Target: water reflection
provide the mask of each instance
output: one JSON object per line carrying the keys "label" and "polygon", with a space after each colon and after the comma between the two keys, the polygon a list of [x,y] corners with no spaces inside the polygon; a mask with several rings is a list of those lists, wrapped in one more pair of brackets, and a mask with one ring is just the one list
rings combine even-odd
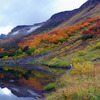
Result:
{"label": "water reflection", "polygon": [[11,95],[11,91],[9,89],[5,88],[1,89],[0,92],[1,96],[2,94],[5,95],[9,95],[10,96]]}
{"label": "water reflection", "polygon": [[[61,73],[65,71],[66,70],[62,71],[61,72],[61,68],[60,70],[58,69],[56,70],[52,68],[48,68],[47,66],[35,65],[15,65],[11,66],[1,66],[0,69],[0,88],[1,86],[0,91],[0,100],[36,100],[36,98],[40,98],[44,97],[43,92],[43,88],[50,83],[55,81],[56,80],[56,76],[58,73],[59,72]],[[29,98],[30,97],[32,98]]]}
{"label": "water reflection", "polygon": [[0,100],[36,100],[34,97],[30,98],[31,97],[25,98],[20,98],[11,93],[11,91],[9,89],[5,88],[1,89],[0,87]]}
{"label": "water reflection", "polygon": [[[43,66],[43,69],[41,65],[41,67],[39,66],[35,66],[37,65],[33,66],[27,65],[28,66],[21,65],[17,65],[19,66],[1,66],[0,69],[0,88],[1,86],[0,93],[0,100],[27,100],[31,100],[32,99],[28,99],[30,98],[27,99],[27,97],[32,97],[33,100],[35,100],[35,98],[40,98],[44,97],[43,93],[43,89],[45,85],[46,86],[49,83],[55,81],[55,76],[51,71],[46,68],[46,70]],[[25,98],[22,98],[23,97]]]}

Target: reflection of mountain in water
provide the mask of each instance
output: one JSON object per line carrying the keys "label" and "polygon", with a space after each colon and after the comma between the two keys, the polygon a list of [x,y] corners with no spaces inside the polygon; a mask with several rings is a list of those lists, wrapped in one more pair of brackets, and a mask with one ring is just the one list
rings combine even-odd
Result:
{"label": "reflection of mountain in water", "polygon": [[0,87],[0,100],[37,100],[33,97],[28,97],[26,98],[22,97],[24,98],[20,98],[11,93],[11,91],[9,89],[5,88],[1,89]]}
{"label": "reflection of mountain in water", "polygon": [[[29,87],[23,87],[23,86],[20,87],[20,86],[17,86],[15,84],[5,83],[0,86],[3,87],[2,89],[5,89],[5,87],[10,90],[9,91],[5,91],[6,92],[6,94],[5,93],[3,93],[3,91],[2,90],[0,91],[1,94],[4,94],[5,96],[11,96],[13,98],[9,100],[15,100],[15,99],[12,99],[16,97],[16,100],[17,100],[17,98],[20,98],[21,97],[22,98],[23,97],[24,98],[23,100],[25,99],[25,97],[31,97],[33,100],[35,100],[35,98],[42,98],[43,97],[43,94],[39,91],[34,90],[33,88],[29,88]],[[11,91],[12,92],[7,94],[7,92]],[[4,99],[4,100],[8,100],[8,99]],[[27,99],[27,100],[30,100],[30,99]],[[20,99],[18,99],[18,100],[20,100]],[[0,99],[1,100],[1,98]],[[12,93],[13,93],[13,94]],[[0,97],[1,97],[1,96]],[[17,96],[17,97],[16,96]],[[34,99],[33,98],[34,98]],[[3,99],[2,100],[3,100]]]}

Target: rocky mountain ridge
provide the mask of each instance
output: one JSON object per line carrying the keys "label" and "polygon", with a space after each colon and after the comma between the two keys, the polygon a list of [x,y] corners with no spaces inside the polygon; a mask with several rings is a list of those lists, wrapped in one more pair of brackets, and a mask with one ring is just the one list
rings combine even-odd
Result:
{"label": "rocky mountain ridge", "polygon": [[54,14],[55,15],[51,16],[50,20],[66,20],[72,16],[79,11],[80,11],[86,8],[87,7],[92,6],[90,5],[94,5],[94,6],[98,4],[99,1],[100,3],[100,0],[89,0],[86,2],[81,6],[77,9],[72,10],[70,11],[66,11]]}
{"label": "rocky mountain ridge", "polygon": [[88,12],[94,8],[100,1],[100,0],[88,0],[88,1],[83,4],[83,5],[76,9],[70,11],[66,11],[58,13],[55,14],[51,16],[51,18],[46,21],[46,22],[34,24],[35,25],[24,25],[18,26],[11,30],[10,34],[9,32],[7,36],[5,36],[5,39],[8,39],[16,36],[17,35],[27,35],[31,34],[35,35],[50,29],[52,29],[56,27],[65,21],[68,20],[74,16],[78,13],[87,8],[88,7],[90,7],[88,11]]}

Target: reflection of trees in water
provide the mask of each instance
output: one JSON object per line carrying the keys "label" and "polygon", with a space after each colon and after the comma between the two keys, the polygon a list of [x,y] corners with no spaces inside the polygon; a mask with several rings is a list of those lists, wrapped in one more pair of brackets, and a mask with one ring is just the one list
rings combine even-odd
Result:
{"label": "reflection of trees in water", "polygon": [[4,68],[0,68],[0,81],[4,83],[5,82],[10,82],[8,81],[13,80],[19,84],[22,84],[26,86],[30,86],[34,88],[35,89],[39,90],[43,90],[43,87],[49,83],[55,81],[55,76],[50,74],[51,73],[47,73],[34,71],[21,69],[12,68],[6,67],[2,67]]}
{"label": "reflection of trees in water", "polygon": [[10,80],[11,79],[15,80],[19,80],[19,79],[24,77],[25,79],[29,79],[29,77],[35,77],[34,73],[33,73],[30,71],[25,71],[21,69],[17,69],[7,68],[0,68],[0,79]]}

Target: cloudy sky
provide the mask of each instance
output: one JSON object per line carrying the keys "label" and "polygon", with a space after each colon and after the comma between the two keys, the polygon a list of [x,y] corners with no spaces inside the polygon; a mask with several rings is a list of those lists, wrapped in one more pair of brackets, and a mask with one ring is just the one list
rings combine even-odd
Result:
{"label": "cloudy sky", "polygon": [[88,0],[0,0],[0,34],[2,33],[6,34],[14,27],[18,25],[33,25],[31,24],[42,22],[47,20],[48,19],[54,14],[58,12],[69,10],[70,10],[80,7],[83,3],[87,1]]}

